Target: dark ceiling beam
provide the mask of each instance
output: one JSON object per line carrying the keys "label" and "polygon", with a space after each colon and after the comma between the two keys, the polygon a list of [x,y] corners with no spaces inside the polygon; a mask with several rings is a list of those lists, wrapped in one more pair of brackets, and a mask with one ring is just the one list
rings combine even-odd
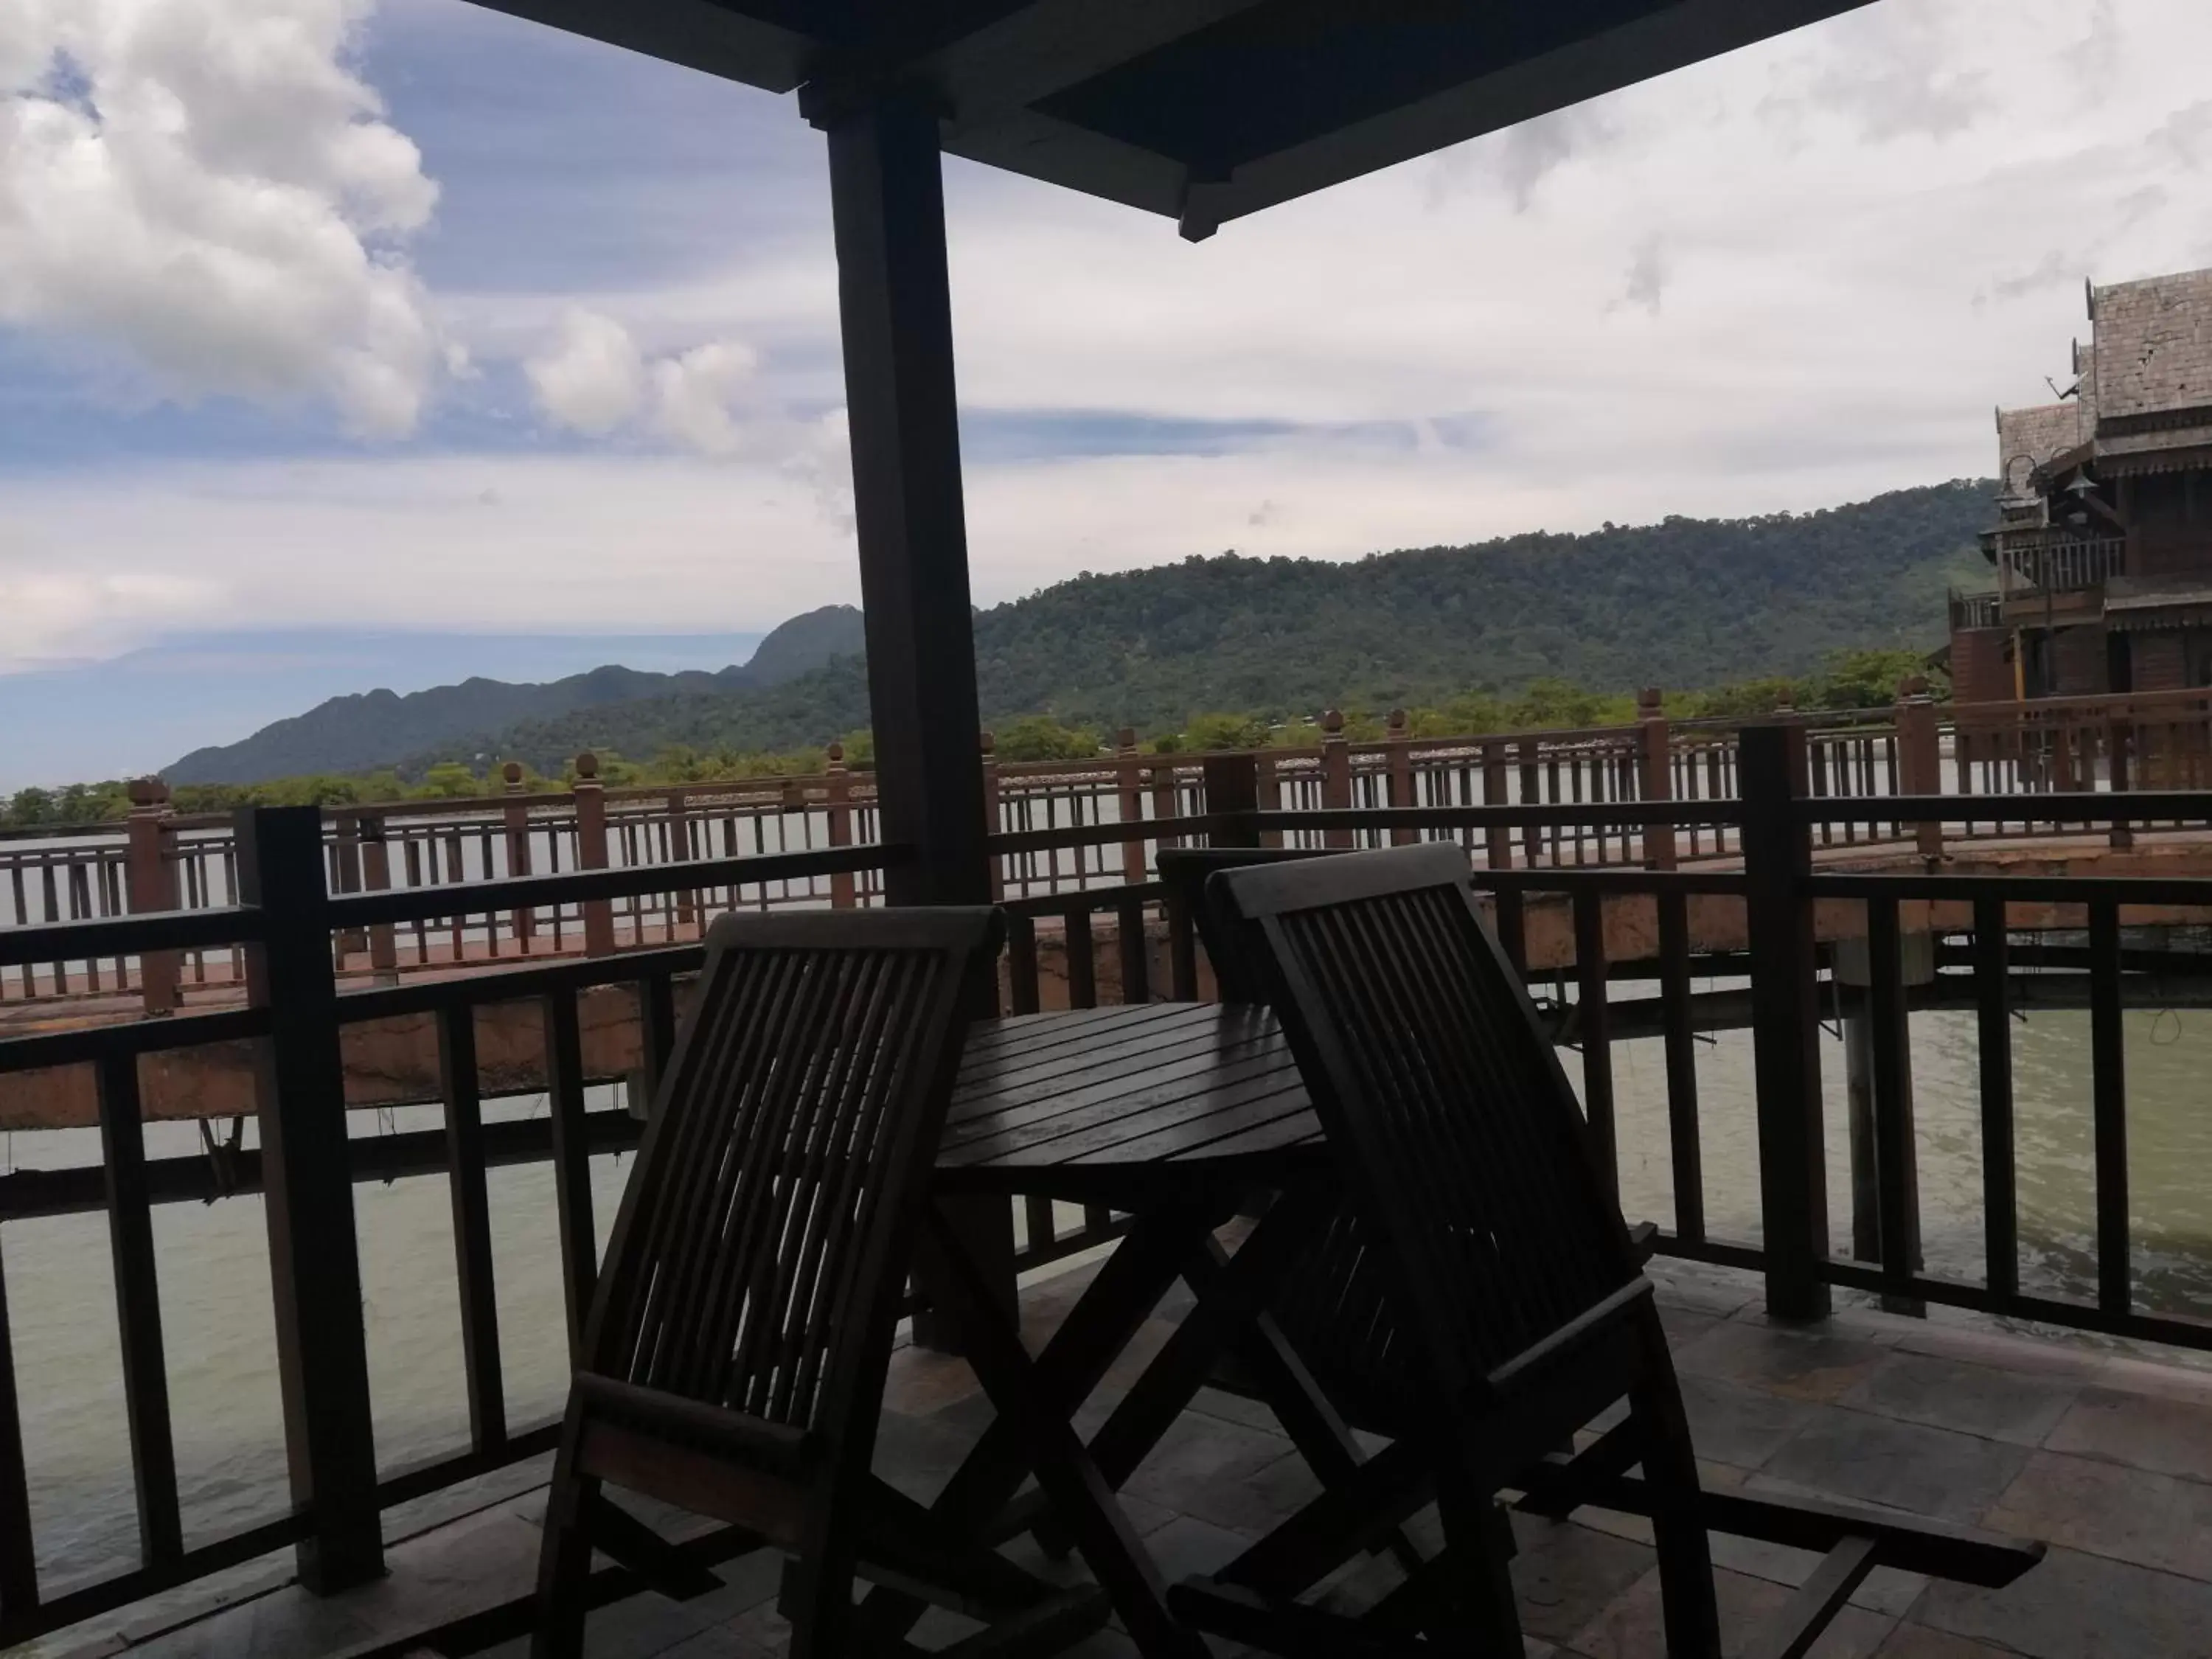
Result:
{"label": "dark ceiling beam", "polygon": [[1022,109],[981,128],[955,131],[943,139],[946,153],[1064,187],[1079,179],[1082,192],[1175,219],[1184,199],[1186,169],[1180,161],[1030,109]]}
{"label": "dark ceiling beam", "polygon": [[1008,14],[915,58],[899,71],[898,79],[927,86],[939,98],[948,137],[981,127],[1261,3],[1263,0],[1032,0]]}
{"label": "dark ceiling beam", "polygon": [[1232,168],[1225,180],[1191,182],[1180,216],[1184,236],[1200,240],[1222,223],[1389,166],[1453,145],[1862,7],[1873,0],[1682,0],[1638,20]]}
{"label": "dark ceiling beam", "polygon": [[637,0],[472,0],[477,5],[778,94],[791,92],[811,74],[825,47],[838,44],[824,38],[824,19],[834,19],[842,8],[806,4],[801,0],[653,0],[648,4]]}

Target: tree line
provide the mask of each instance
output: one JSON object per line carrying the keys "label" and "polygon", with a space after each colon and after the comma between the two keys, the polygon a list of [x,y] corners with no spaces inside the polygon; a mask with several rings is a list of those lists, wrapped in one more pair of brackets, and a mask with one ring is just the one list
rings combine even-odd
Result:
{"label": "tree line", "polygon": [[[1768,676],[1668,695],[1665,707],[1670,719],[1755,718],[1785,704],[1802,709],[1854,709],[1887,706],[1907,676],[1926,674],[1936,696],[1948,696],[1948,679],[1915,650],[1877,648],[1832,651],[1819,673],[1806,677]],[[492,759],[480,770],[448,758],[429,764],[410,780],[392,769],[357,774],[311,774],[251,784],[186,784],[173,788],[171,805],[181,814],[222,813],[249,806],[311,805],[326,806],[460,799],[503,793],[502,761]],[[1511,695],[1480,689],[1406,708],[1410,735],[1430,738],[1626,725],[1637,716],[1632,694],[1593,690],[1559,678],[1539,678]],[[676,785],[819,774],[829,762],[826,747],[771,750],[669,744],[643,760],[598,750],[599,780],[610,787]],[[1293,721],[1259,713],[1202,712],[1171,726],[1139,732],[1139,746],[1151,753],[1186,753],[1310,744],[1320,739],[1313,716]],[[0,828],[22,830],[114,822],[130,811],[126,780],[19,789],[0,808]],[[1033,713],[1001,723],[994,732],[994,754],[1005,762],[1086,759],[1112,747],[1118,733],[1096,726]],[[1370,742],[1385,735],[1389,710],[1356,704],[1342,710],[1347,739]],[[534,793],[565,790],[576,781],[573,759],[562,770],[547,771],[522,762],[522,787]],[[864,771],[873,764],[872,735],[863,726],[847,732],[837,745],[845,765]]]}

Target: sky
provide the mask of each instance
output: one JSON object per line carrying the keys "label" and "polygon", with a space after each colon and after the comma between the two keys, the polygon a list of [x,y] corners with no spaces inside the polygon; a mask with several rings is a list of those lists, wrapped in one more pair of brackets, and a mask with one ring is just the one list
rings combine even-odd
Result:
{"label": "sky", "polygon": [[[0,782],[150,767],[331,692],[458,678],[481,660],[546,673],[644,634],[694,636],[710,654],[804,608],[857,598],[823,140],[781,100],[447,0],[9,0],[0,9]],[[974,591],[988,605],[1072,575],[1224,550],[1319,556],[1662,517],[1802,510],[1994,468],[1991,406],[2045,400],[2085,323],[2081,286],[2212,263],[2212,8],[2200,0],[1881,0],[1848,15],[1234,223],[1194,246],[1166,220],[948,159],[947,194]],[[165,681],[165,720],[137,722],[80,690],[131,653],[203,665]]]}

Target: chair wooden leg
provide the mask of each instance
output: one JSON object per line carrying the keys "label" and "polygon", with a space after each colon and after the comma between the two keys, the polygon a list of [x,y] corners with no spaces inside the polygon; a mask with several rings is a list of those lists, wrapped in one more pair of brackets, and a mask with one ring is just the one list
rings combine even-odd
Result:
{"label": "chair wooden leg", "polygon": [[830,1507],[831,1523],[813,1528],[806,1545],[786,1564],[778,1609],[791,1626],[788,1659],[846,1659],[852,1654],[856,1609],[854,1596],[857,1557],[854,1531],[848,1518]]}
{"label": "chair wooden leg", "polygon": [[1658,1558],[1668,1659],[1719,1659],[1721,1644],[1709,1540],[1701,1506],[1692,1437],[1677,1381],[1656,1310],[1639,1322],[1645,1355],[1643,1377],[1630,1392],[1631,1410],[1644,1426],[1643,1468],[1651,1493],[1650,1515]]}
{"label": "chair wooden leg", "polygon": [[536,1613],[531,1648],[532,1659],[582,1659],[591,1551],[587,1520],[599,1491],[599,1481],[574,1473],[574,1451],[580,1432],[580,1413],[572,1403],[548,1492],[538,1579]]}
{"label": "chair wooden leg", "polygon": [[[1509,1515],[1490,1495],[1474,1491],[1462,1480],[1446,1476],[1440,1485],[1438,1504],[1448,1549],[1458,1568],[1450,1579],[1452,1600],[1458,1603],[1459,1623],[1468,1640],[1461,1650],[1474,1655],[1511,1655],[1522,1652],[1523,1642],[1509,1566],[1516,1550]],[[1451,1651],[1456,1644],[1440,1642],[1440,1651]]]}

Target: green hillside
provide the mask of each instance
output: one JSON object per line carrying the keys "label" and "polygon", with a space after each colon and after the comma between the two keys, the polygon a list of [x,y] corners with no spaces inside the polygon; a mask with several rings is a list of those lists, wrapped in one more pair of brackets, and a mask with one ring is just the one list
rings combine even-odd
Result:
{"label": "green hillside", "polygon": [[[1399,550],[1346,562],[1219,556],[1111,575],[1086,574],[976,615],[979,691],[987,723],[1039,713],[1100,729],[1179,730],[1194,712],[1222,709],[1297,718],[1332,704],[1370,708],[1442,702],[1470,690],[1510,692],[1552,677],[1605,692],[1654,684],[1680,688],[1814,672],[1838,647],[1936,647],[1944,637],[1946,586],[1987,580],[1974,538],[1989,523],[1992,483],[1960,480],[1813,514],[1718,521],[1682,519],[1578,535],[1529,534],[1475,545]],[[818,744],[869,722],[863,665],[843,658],[768,689],[678,693],[563,712],[477,732],[466,743],[407,754],[403,772],[463,752],[500,753],[551,772],[586,747],[643,757],[666,748],[789,750]]]}
{"label": "green hillside", "polygon": [[402,696],[386,689],[328,699],[302,714],[272,723],[237,743],[195,750],[164,770],[172,785],[254,783],[314,774],[353,774],[386,768],[419,752],[471,756],[486,736],[523,725],[588,716],[589,712],[678,695],[726,698],[735,692],[763,690],[862,649],[860,614],[854,607],[830,606],[789,619],[762,639],[749,662],[714,672],[653,672],[611,665],[549,683],[510,683],[479,678]]}

